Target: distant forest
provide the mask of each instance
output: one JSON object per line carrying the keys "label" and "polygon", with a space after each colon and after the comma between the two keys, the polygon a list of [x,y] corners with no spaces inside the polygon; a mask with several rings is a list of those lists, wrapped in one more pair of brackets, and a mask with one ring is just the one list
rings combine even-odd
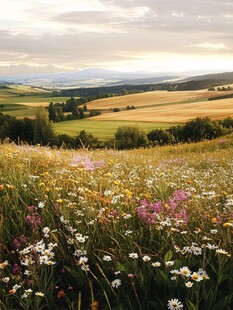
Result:
{"label": "distant forest", "polygon": [[207,80],[201,80],[180,82],[170,83],[172,82],[166,83],[151,84],[133,85],[124,85],[96,87],[80,88],[71,89],[57,90],[52,91],[52,96],[83,97],[94,97],[91,100],[114,96],[115,95],[123,95],[135,93],[145,92],[158,90],[177,91],[191,91],[213,87],[219,86],[220,85],[224,85],[233,83],[233,80],[215,80],[209,79]]}

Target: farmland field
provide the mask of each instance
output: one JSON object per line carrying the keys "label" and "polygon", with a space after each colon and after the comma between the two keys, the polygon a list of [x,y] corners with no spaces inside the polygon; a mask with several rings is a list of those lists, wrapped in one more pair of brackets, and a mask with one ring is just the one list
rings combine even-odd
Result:
{"label": "farmland field", "polygon": [[0,305],[2,310],[15,309],[71,309],[82,309],[157,310],[172,309],[169,304],[180,305],[177,309],[194,310],[231,310],[233,302],[233,258],[232,254],[233,220],[233,136],[227,136],[222,139],[193,144],[127,151],[102,150],[96,151],[81,150],[77,151],[55,150],[44,147],[9,144],[0,144],[0,220]]}
{"label": "farmland field", "polygon": [[[114,137],[117,127],[124,125],[136,125],[147,132],[153,129],[159,128],[164,129],[174,125],[183,123],[192,118],[199,116],[203,117],[208,116],[213,119],[222,119],[228,116],[233,116],[233,99],[224,99],[213,101],[208,101],[208,98],[232,93],[232,91],[222,92],[202,90],[198,91],[178,91],[174,92],[158,91],[148,92],[123,96],[119,96],[91,101],[87,105],[89,109],[98,109],[102,110],[102,114],[98,116],[83,120],[66,121],[54,124],[55,132],[74,136],[83,129],[97,137],[103,141]],[[49,97],[49,92],[45,90],[21,85],[11,85],[10,88],[0,89],[0,113],[9,114],[18,118],[28,117],[35,118],[35,108],[41,105],[45,107],[51,102],[65,102],[69,97]],[[126,110],[126,106],[134,106],[136,110]],[[112,108],[121,108],[120,112],[113,112]]]}
{"label": "farmland field", "polygon": [[9,88],[1,89],[0,87],[0,113],[11,114],[9,115],[15,116],[21,118],[26,117],[35,118],[35,108],[39,106],[44,106],[44,107],[48,106],[50,102],[64,102],[70,98],[66,97],[50,97],[49,94],[51,93],[43,89],[40,89],[28,86],[20,85],[10,85]]}
{"label": "farmland field", "polygon": [[180,123],[188,121],[192,118],[199,117],[204,117],[208,116],[212,119],[222,119],[228,116],[233,117],[233,98],[229,99],[225,99],[210,101],[191,102],[162,104],[153,107],[149,107],[142,109],[138,109],[127,111],[123,111],[115,113],[108,113],[97,116],[92,119],[96,121],[99,120],[109,120],[107,121],[122,120],[135,121],[142,118],[146,122],[169,122]]}
{"label": "farmland field", "polygon": [[111,121],[105,120],[107,121],[95,120],[91,118],[90,119],[76,120],[67,121],[63,122],[55,123],[53,125],[55,132],[72,136],[76,136],[79,131],[85,130],[89,133],[92,133],[96,137],[103,141],[114,138],[114,135],[118,127],[123,126],[136,126],[141,129],[142,129],[146,132],[150,131],[157,128],[166,129],[175,124],[167,122],[161,123],[155,123],[140,121],[127,121],[121,120]]}
{"label": "farmland field", "polygon": [[[125,108],[132,105],[138,108],[151,107],[149,106],[155,107],[162,104],[171,104],[181,102],[190,102],[203,101],[209,98],[222,95],[222,92],[211,91],[203,90],[198,91],[175,91],[171,92],[165,91],[156,91],[137,94],[133,94],[124,96],[118,96],[110,98],[100,99],[88,103],[88,108],[103,109],[108,109],[117,107],[118,108]],[[233,93],[232,91],[225,92],[223,94],[228,94]]]}

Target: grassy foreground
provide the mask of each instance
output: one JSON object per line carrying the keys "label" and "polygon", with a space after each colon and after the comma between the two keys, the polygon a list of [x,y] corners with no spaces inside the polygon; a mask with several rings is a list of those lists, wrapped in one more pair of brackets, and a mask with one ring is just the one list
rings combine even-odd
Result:
{"label": "grassy foreground", "polygon": [[232,245],[233,227],[233,136],[224,139],[196,144],[130,151],[77,151],[55,150],[39,147],[20,146],[5,144],[0,147],[0,309],[146,309],[181,309],[230,310],[233,303]]}

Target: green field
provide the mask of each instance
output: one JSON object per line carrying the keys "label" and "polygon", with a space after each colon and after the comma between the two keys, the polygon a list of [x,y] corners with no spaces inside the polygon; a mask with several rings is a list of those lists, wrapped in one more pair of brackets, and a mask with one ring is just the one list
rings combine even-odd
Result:
{"label": "green field", "polygon": [[144,122],[140,121],[136,122],[130,121],[100,121],[88,119],[82,120],[75,120],[62,122],[53,124],[56,133],[66,134],[71,136],[75,136],[79,132],[85,129],[88,133],[92,133],[96,137],[103,141],[114,138],[114,135],[118,127],[123,126],[135,126],[148,132],[153,129],[159,128],[165,129],[175,124],[172,123],[160,123]]}
{"label": "green field", "polygon": [[9,114],[13,116],[21,118],[26,117],[34,118],[35,114],[35,108],[39,106],[48,106],[50,102],[65,102],[70,97],[51,97],[50,92],[45,90],[22,85],[11,85],[6,88],[0,88],[0,113]]}

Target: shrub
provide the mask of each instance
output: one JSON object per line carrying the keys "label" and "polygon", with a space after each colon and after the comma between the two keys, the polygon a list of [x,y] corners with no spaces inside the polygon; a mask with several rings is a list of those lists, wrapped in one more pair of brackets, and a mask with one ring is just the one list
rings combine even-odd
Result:
{"label": "shrub", "polygon": [[117,129],[117,130],[115,134],[116,142],[116,147],[119,149],[131,149],[135,148],[144,147],[148,144],[148,140],[146,135],[143,131],[136,127],[132,126],[122,126]]}

